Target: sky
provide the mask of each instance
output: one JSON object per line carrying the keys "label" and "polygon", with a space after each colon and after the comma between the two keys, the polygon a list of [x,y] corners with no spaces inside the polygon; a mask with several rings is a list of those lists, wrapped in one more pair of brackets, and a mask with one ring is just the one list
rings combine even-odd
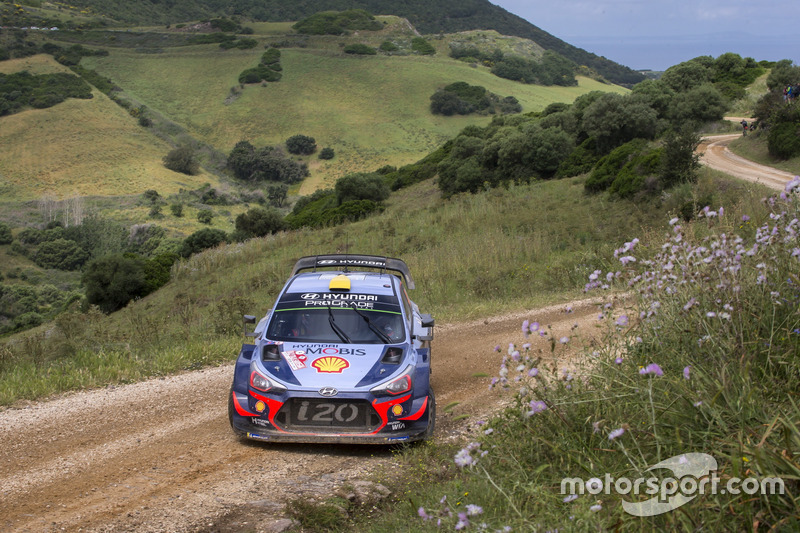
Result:
{"label": "sky", "polygon": [[499,0],[490,1],[568,43],[637,70],[660,70],[702,55],[718,56],[728,51],[759,60],[791,59],[796,64],[800,64],[800,2],[794,0]]}

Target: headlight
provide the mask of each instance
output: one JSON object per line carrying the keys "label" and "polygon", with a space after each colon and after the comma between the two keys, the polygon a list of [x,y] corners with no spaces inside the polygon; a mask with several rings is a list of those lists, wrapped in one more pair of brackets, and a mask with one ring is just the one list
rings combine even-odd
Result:
{"label": "headlight", "polygon": [[253,388],[266,393],[267,391],[280,394],[286,390],[286,388],[261,373],[251,365],[251,374],[249,382],[250,386]]}
{"label": "headlight", "polygon": [[389,394],[396,395],[410,391],[412,388],[412,373],[415,368],[409,365],[401,375],[373,388],[370,392],[376,395]]}

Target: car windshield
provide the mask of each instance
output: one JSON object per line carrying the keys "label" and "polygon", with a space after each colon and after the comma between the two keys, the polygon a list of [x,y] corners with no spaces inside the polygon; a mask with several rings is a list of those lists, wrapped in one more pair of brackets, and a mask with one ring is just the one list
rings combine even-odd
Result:
{"label": "car windshield", "polygon": [[266,336],[271,340],[295,342],[373,344],[385,344],[401,342],[405,339],[402,316],[399,311],[368,309],[356,309],[355,307],[338,305],[309,308],[295,308],[275,309]]}

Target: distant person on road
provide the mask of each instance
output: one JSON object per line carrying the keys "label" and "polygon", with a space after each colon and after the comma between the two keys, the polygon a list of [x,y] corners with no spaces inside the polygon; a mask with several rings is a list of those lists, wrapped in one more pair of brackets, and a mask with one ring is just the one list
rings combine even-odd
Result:
{"label": "distant person on road", "polygon": [[741,122],[741,124],[743,128],[743,136],[745,136],[747,135],[748,127],[748,123],[747,121],[743,119]]}

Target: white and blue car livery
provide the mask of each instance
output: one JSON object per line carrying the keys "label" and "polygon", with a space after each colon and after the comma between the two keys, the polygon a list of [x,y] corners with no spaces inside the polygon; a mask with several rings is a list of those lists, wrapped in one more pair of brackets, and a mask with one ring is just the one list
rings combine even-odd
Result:
{"label": "white and blue car livery", "polygon": [[[274,306],[248,335],[255,338],[255,344],[244,344],[236,362],[228,409],[231,426],[236,434],[249,439],[267,441],[314,442],[388,443],[425,439],[432,435],[435,422],[435,398],[429,382],[431,370],[430,344],[434,322],[430,315],[422,314],[406,292],[415,287],[407,265],[399,259],[368,255],[337,254],[304,257],[298,260]],[[255,317],[246,315],[245,323],[255,323]]]}

